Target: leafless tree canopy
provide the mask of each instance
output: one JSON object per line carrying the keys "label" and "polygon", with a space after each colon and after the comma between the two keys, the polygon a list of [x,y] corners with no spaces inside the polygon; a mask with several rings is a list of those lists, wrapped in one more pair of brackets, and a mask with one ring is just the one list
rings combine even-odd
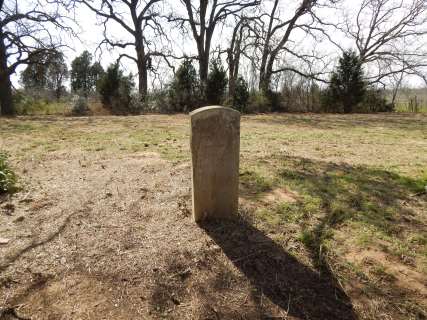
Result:
{"label": "leafless tree canopy", "polygon": [[402,73],[411,74],[425,77],[421,70],[427,66],[427,52],[425,38],[427,34],[427,2],[423,0],[362,0],[355,16],[347,13],[344,23],[339,28],[353,43],[364,65],[371,71],[368,79],[370,83],[382,83],[386,80],[390,80]]}
{"label": "leafless tree canopy", "polygon": [[250,24],[248,40],[252,49],[252,61],[258,73],[259,88],[264,91],[270,90],[272,79],[274,75],[289,71],[320,80],[317,73],[304,74],[302,70],[291,64],[288,60],[296,58],[309,64],[312,64],[314,57],[321,62],[321,56],[308,52],[300,51],[298,38],[302,39],[310,37],[319,29],[319,20],[315,15],[316,8],[321,6],[320,1],[314,0],[299,0],[294,7],[286,2],[278,0],[264,1],[264,5],[259,14]]}
{"label": "leafless tree canopy", "polygon": [[[98,15],[104,30],[103,34],[104,38],[99,47],[105,45],[111,48],[125,49],[131,47],[135,50],[135,54],[121,53],[118,59],[127,58],[135,62],[138,68],[139,78],[139,92],[142,97],[146,96],[148,89],[148,73],[150,70],[154,72],[153,65],[153,57],[163,57],[169,64],[167,57],[172,54],[165,47],[164,41],[168,41],[164,21],[161,20],[160,14],[163,9],[164,1],[159,0],[78,0]],[[110,29],[117,29],[117,27],[124,31],[128,35],[118,40],[110,34]]]}
{"label": "leafless tree canopy", "polygon": [[12,91],[10,77],[20,65],[32,63],[38,55],[43,55],[64,45],[64,41],[61,37],[64,31],[69,34],[73,34],[70,24],[70,18],[65,15],[64,8],[70,4],[60,0],[50,1],[38,0],[27,3],[23,3],[19,1],[7,0],[0,0],[0,98],[1,112],[4,114],[13,114],[12,101]]}

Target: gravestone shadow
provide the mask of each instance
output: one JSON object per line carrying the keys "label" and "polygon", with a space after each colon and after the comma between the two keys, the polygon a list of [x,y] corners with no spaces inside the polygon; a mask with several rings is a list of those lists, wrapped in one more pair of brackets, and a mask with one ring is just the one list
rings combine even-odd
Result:
{"label": "gravestone shadow", "polygon": [[262,232],[241,219],[237,221],[210,221],[199,224],[206,232],[221,248],[230,261],[242,272],[259,294],[268,297],[270,301],[292,316],[302,319],[327,319],[344,320],[357,319],[349,298],[339,285],[332,273],[319,273],[300,262]]}

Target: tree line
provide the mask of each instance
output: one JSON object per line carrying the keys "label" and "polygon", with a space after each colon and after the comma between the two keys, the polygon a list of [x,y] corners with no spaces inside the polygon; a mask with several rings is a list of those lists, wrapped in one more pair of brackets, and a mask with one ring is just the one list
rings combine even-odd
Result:
{"label": "tree line", "polygon": [[[0,0],[0,96],[1,114],[14,115],[13,91],[11,77],[20,65],[28,65],[20,78],[29,88],[32,83],[49,87],[59,97],[69,76],[72,91],[90,92],[103,78],[104,94],[113,86],[108,81],[122,81],[120,93],[108,93],[117,97],[136,91],[138,103],[147,105],[153,93],[154,85],[149,85],[150,79],[161,83],[166,81],[165,67],[173,77],[168,82],[167,103],[178,112],[220,99],[219,103],[237,104],[242,109],[248,102],[249,87],[258,92],[256,99],[265,101],[271,112],[280,109],[279,100],[296,99],[303,93],[307,104],[318,102],[328,107],[330,111],[354,112],[362,101],[380,105],[379,110],[388,108],[376,93],[382,88],[390,88],[396,93],[406,76],[417,77],[426,81],[427,55],[425,43],[427,31],[427,3],[423,0],[361,0],[356,2],[329,0],[178,0],[47,0],[25,1]],[[88,52],[73,61],[70,74],[66,72],[61,48],[67,46],[67,38],[77,37],[76,30],[75,12],[85,8],[95,13],[103,30],[103,38],[97,49],[116,49],[118,62],[109,67],[110,73],[104,71],[99,63],[88,62]],[[119,65],[125,59],[137,65],[137,77],[125,76]],[[176,41],[191,43],[194,50],[177,50]],[[103,102],[112,105],[114,99],[102,96]],[[49,75],[38,81],[39,74]],[[119,40],[114,34],[124,34]]]}

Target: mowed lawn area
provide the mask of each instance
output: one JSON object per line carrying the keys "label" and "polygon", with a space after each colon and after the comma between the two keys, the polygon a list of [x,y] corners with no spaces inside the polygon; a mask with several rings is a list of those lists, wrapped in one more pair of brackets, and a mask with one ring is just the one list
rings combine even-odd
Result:
{"label": "mowed lawn area", "polygon": [[185,115],[149,115],[129,117],[22,117],[0,120],[0,151],[7,151],[11,165],[18,175],[20,191],[14,195],[0,197],[0,237],[10,239],[8,244],[0,245],[0,319],[28,318],[41,319],[427,319],[427,196],[424,191],[427,184],[427,114],[326,115],[318,114],[268,114],[243,116],[241,124],[240,203],[240,221],[197,226],[191,220],[191,173],[189,139],[189,117]]}

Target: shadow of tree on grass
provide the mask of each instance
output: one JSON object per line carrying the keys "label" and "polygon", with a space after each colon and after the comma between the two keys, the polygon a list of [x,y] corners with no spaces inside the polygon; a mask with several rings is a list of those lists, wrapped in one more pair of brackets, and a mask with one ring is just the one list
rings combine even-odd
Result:
{"label": "shadow of tree on grass", "polygon": [[307,230],[304,242],[311,251],[316,261],[321,265],[325,263],[319,255],[320,249],[323,243],[329,237],[331,228],[337,228],[342,224],[349,221],[368,226],[386,237],[401,239],[403,229],[422,233],[427,232],[427,228],[418,218],[411,208],[405,204],[412,200],[410,195],[416,193],[423,189],[427,181],[423,179],[412,179],[393,172],[362,166],[353,166],[322,161],[314,161],[306,158],[286,157],[279,157],[280,167],[278,174],[280,184],[289,185],[305,196],[305,200],[317,203],[317,212],[308,212],[303,201],[295,206],[295,210],[302,210],[304,219],[299,223],[314,226]]}

